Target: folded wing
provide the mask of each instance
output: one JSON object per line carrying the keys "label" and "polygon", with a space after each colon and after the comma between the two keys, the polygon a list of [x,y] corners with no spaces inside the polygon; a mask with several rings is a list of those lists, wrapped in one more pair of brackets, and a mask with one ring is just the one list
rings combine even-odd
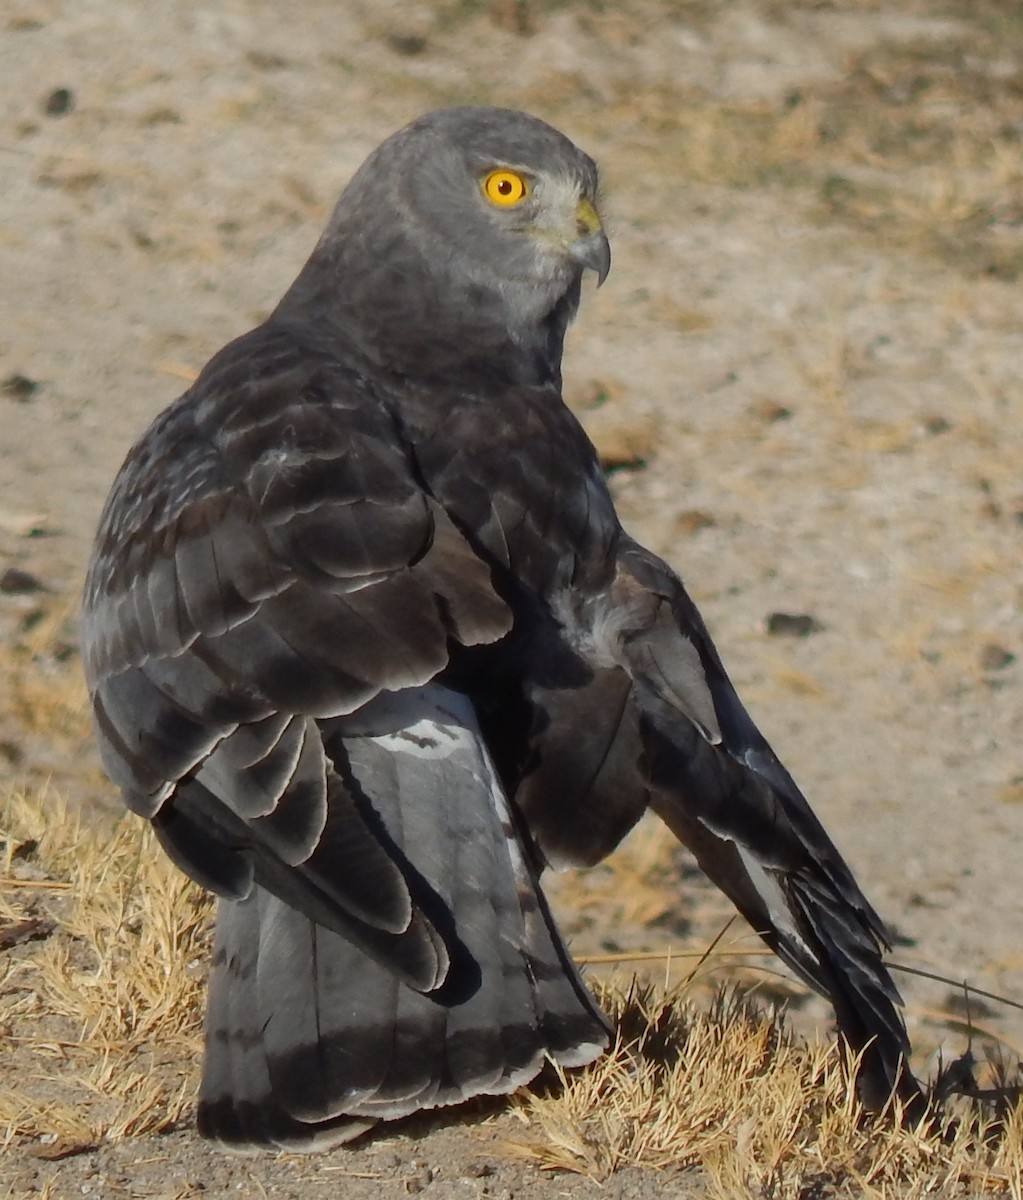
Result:
{"label": "folded wing", "polygon": [[894,1091],[916,1112],[921,1094],[905,1063],[909,1050],[899,994],[883,961],[887,932],[803,796],[741,705],[699,615],[677,577],[660,559],[623,537],[614,583],[602,593],[564,598],[559,609],[567,638],[593,670],[593,682],[560,691],[554,708],[534,690],[541,715],[534,717],[534,780],[542,774],[547,741],[551,744],[550,772],[559,757],[567,723],[597,734],[610,708],[591,709],[591,696],[613,696],[617,717],[609,736],[601,737],[583,774],[594,782],[573,828],[565,828],[565,812],[543,799],[527,774],[523,787],[523,807],[536,809],[534,829],[541,849],[555,859],[584,845],[594,823],[580,817],[601,794],[601,779],[615,773],[614,799],[600,799],[598,808],[605,818],[628,824],[645,799],[765,941],[809,985],[832,1001],[840,1028],[853,1051],[862,1055],[859,1077],[861,1095],[871,1107],[882,1107]]}

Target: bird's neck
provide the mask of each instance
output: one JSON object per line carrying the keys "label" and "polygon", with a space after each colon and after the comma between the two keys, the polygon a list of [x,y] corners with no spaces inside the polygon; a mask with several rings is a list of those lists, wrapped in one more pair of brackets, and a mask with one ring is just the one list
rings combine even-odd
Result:
{"label": "bird's neck", "polygon": [[274,311],[273,321],[313,333],[321,347],[363,362],[391,376],[429,384],[447,384],[460,390],[510,384],[532,386],[560,385],[564,337],[578,306],[580,287],[578,279],[558,296],[528,296],[473,282],[454,289],[444,280],[402,278],[387,262],[378,260],[371,270],[351,270],[343,255],[335,255],[331,262],[315,254]]}

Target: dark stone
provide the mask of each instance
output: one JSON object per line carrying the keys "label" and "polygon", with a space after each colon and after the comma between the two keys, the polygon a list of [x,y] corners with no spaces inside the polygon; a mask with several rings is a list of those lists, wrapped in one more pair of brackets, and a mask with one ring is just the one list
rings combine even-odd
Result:
{"label": "dark stone", "polygon": [[20,402],[27,402],[39,389],[39,383],[24,375],[16,373],[6,378],[0,385],[0,389],[6,395]]}
{"label": "dark stone", "polygon": [[807,614],[796,614],[780,612],[774,612],[768,615],[765,624],[767,633],[772,636],[806,637],[813,633],[819,632],[824,629],[824,625],[811,615]]}
{"label": "dark stone", "polygon": [[1012,664],[1016,659],[1015,655],[998,644],[990,643],[983,647],[980,657],[980,666],[983,671],[994,671],[1001,670]]}
{"label": "dark stone", "polygon": [[74,93],[68,88],[62,87],[54,90],[47,96],[43,107],[46,115],[52,117],[62,117],[73,110],[75,102]]}
{"label": "dark stone", "polygon": [[44,585],[37,577],[26,571],[16,567],[8,567],[0,577],[0,593],[11,595],[21,595],[41,592],[47,590]]}

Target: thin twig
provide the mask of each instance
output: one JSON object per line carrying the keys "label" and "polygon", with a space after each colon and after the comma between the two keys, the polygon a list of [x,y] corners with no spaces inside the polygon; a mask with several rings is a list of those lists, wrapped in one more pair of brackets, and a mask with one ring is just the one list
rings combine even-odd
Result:
{"label": "thin twig", "polygon": [[34,880],[5,877],[0,879],[0,888],[40,888],[54,890],[69,890],[73,886],[70,882],[50,880]]}

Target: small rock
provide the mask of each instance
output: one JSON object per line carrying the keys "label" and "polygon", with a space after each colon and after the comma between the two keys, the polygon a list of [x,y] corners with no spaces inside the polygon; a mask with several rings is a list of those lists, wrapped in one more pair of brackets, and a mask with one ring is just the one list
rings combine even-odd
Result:
{"label": "small rock", "polygon": [[996,671],[1001,670],[1012,664],[1016,659],[1015,655],[998,644],[990,643],[984,646],[980,655],[980,666],[983,671]]}
{"label": "small rock", "polygon": [[428,43],[425,37],[417,34],[405,32],[393,32],[387,36],[387,43],[394,52],[407,57],[414,57],[420,55],[426,50]]}
{"label": "small rock", "polygon": [[934,414],[924,418],[923,427],[926,433],[933,436],[947,432],[952,429],[952,424],[944,416]]}
{"label": "small rock", "polygon": [[768,615],[765,624],[768,635],[775,636],[806,637],[813,633],[820,632],[825,626],[810,614],[796,614],[780,612],[774,612]]}
{"label": "small rock", "polygon": [[56,117],[65,115],[73,110],[75,101],[73,92],[67,86],[56,89],[49,94],[44,101],[43,110],[47,116]]}
{"label": "small rock", "polygon": [[0,577],[0,593],[8,595],[26,595],[46,591],[45,585],[33,574],[17,567],[8,567]]}
{"label": "small rock", "polygon": [[39,388],[38,382],[24,375],[16,373],[6,378],[0,386],[4,394],[19,402],[27,402]]}

